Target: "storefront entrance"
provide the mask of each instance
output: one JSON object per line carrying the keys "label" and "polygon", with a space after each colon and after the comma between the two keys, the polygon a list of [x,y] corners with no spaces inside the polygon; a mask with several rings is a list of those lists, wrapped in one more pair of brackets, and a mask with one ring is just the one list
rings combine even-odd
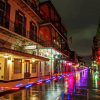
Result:
{"label": "storefront entrance", "polygon": [[24,78],[29,78],[30,76],[30,61],[29,60],[25,60],[24,67]]}

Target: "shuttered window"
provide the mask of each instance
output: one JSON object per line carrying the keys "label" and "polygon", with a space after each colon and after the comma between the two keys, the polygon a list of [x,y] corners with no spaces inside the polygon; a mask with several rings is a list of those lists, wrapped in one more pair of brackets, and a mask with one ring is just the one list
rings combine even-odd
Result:
{"label": "shuttered window", "polygon": [[35,24],[31,21],[30,24],[30,39],[36,42],[37,40],[37,28]]}
{"label": "shuttered window", "polygon": [[6,2],[0,1],[0,25],[5,27],[8,28],[9,28],[10,18],[10,5]]}
{"label": "shuttered window", "polygon": [[15,25],[15,32],[23,36],[26,36],[26,18],[23,13],[22,14],[19,10],[17,11],[16,12]]}

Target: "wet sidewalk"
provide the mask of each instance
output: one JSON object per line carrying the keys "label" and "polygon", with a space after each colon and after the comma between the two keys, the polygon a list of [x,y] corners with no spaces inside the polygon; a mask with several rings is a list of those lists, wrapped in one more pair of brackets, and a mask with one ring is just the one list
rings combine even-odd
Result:
{"label": "wet sidewalk", "polygon": [[[58,76],[58,78],[51,81],[49,80],[46,81],[41,84],[34,85],[30,87],[11,93],[1,96],[1,100],[6,100],[3,98],[7,97],[7,99],[12,100],[11,98],[13,98],[13,100],[100,100],[96,98],[92,99],[94,97],[90,95],[94,95],[92,94],[91,93],[91,89],[94,89],[90,86],[89,88],[89,85],[93,83],[91,83],[93,81],[89,81],[89,80],[88,70],[83,70],[85,71],[80,71],[76,72],[76,77],[73,77],[73,74],[68,74],[64,77],[62,78]],[[89,83],[87,82],[91,82]],[[31,83],[31,80],[30,81]],[[17,98],[19,99],[16,99]]]}
{"label": "wet sidewalk", "polygon": [[[4,82],[0,82],[0,93],[5,92],[7,91],[16,89],[16,91],[18,87],[23,87],[29,84],[33,84],[37,82],[39,79],[40,78],[31,78],[29,79],[23,79],[16,81]],[[50,76],[46,76],[41,80],[48,79],[50,78]]]}

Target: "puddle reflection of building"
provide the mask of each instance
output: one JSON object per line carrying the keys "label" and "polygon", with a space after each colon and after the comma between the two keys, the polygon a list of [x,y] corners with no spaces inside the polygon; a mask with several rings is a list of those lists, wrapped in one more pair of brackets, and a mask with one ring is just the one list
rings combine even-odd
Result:
{"label": "puddle reflection of building", "polygon": [[64,93],[67,94],[72,94],[74,91],[75,82],[75,78],[72,76],[68,77],[65,81],[65,89]]}
{"label": "puddle reflection of building", "polygon": [[[40,87],[37,86],[33,88],[26,89],[19,91],[9,94],[5,95],[1,97],[0,96],[0,100],[26,100],[33,99],[37,100],[37,99],[41,98],[41,95],[37,94],[40,92],[37,90],[41,90]],[[38,95],[39,95],[39,96],[38,97]]]}

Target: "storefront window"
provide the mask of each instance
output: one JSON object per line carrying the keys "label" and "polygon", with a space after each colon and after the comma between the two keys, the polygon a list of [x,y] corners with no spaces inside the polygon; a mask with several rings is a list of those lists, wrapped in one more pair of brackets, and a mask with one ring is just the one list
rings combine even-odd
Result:
{"label": "storefront window", "polygon": [[37,72],[37,68],[38,64],[39,63],[35,62],[32,64],[32,73],[36,73]]}
{"label": "storefront window", "polygon": [[48,73],[49,71],[49,66],[50,66],[48,62],[45,62],[45,72]]}
{"label": "storefront window", "polygon": [[58,63],[56,59],[55,58],[54,65],[54,73],[58,73],[58,68],[57,63]]}
{"label": "storefront window", "polygon": [[20,59],[14,59],[14,73],[21,73],[22,71],[22,60]]}

